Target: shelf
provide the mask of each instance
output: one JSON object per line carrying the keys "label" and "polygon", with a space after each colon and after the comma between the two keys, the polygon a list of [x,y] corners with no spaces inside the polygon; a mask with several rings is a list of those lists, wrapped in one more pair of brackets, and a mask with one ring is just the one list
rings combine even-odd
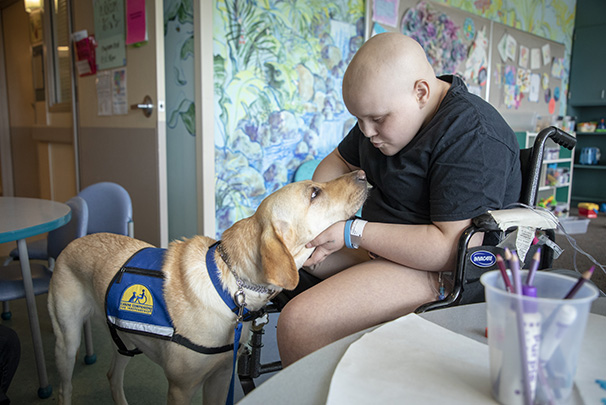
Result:
{"label": "shelf", "polygon": [[570,185],[570,183],[565,183],[567,184],[553,185],[547,185],[539,187],[539,191],[543,191],[554,190],[560,188],[569,187]]}
{"label": "shelf", "polygon": [[576,132],[577,135],[582,135],[599,136],[606,136],[606,132]]}
{"label": "shelf", "polygon": [[562,163],[566,162],[567,163],[571,161],[571,158],[560,158],[558,159],[544,160],[543,162],[544,166],[546,164],[558,163]]}
{"label": "shelf", "polygon": [[574,163],[574,169],[583,169],[602,170],[606,170],[606,165],[585,165],[576,163],[575,165]]}

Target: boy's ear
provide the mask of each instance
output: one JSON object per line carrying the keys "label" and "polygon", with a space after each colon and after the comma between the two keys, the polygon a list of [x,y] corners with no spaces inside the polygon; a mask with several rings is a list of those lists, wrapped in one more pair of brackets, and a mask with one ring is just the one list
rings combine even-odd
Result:
{"label": "boy's ear", "polygon": [[416,99],[420,107],[423,108],[427,103],[429,101],[430,91],[429,83],[425,79],[421,79],[416,81],[414,87],[414,91]]}

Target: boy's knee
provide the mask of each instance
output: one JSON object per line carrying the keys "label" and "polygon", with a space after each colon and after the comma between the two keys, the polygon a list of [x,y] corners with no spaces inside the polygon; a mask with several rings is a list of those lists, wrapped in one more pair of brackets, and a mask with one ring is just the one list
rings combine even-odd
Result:
{"label": "boy's knee", "polygon": [[297,301],[295,297],[288,302],[281,311],[277,323],[277,333],[283,335],[293,331],[299,326],[300,318],[301,305],[298,305]]}

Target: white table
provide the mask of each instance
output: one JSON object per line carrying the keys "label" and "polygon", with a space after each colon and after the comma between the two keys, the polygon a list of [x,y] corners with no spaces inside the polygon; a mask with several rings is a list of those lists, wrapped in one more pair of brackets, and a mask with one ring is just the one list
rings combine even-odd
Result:
{"label": "white table", "polygon": [[0,197],[0,243],[17,241],[29,319],[39,380],[38,396],[45,399],[52,394],[52,388],[49,384],[42,345],[42,341],[32,281],[27,249],[26,238],[42,234],[58,228],[69,222],[71,218],[71,212],[69,206],[63,203],[47,200],[30,198],[10,197]]}
{"label": "white table", "polygon": [[[377,328],[375,327],[351,335],[329,345],[305,357],[279,372],[254,390],[240,401],[238,405],[259,404],[276,404],[287,403],[291,405],[310,405],[326,403],[332,377],[336,367],[350,345],[366,333]],[[453,307],[424,313],[422,317],[443,327],[483,343],[488,344],[485,336],[486,318],[486,310],[485,303]],[[594,302],[591,312],[602,315],[606,315],[606,298],[602,297]],[[573,396],[578,395],[573,391]]]}

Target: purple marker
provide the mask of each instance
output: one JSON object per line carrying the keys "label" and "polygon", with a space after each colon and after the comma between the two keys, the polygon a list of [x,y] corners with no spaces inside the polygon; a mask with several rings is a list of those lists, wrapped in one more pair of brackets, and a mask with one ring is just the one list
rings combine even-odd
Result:
{"label": "purple marker", "polygon": [[523,316],[522,314],[524,336],[525,340],[526,357],[528,373],[528,380],[531,398],[534,402],[539,366],[539,354],[541,346],[541,325],[542,319],[541,315],[538,311],[538,304],[536,300],[537,294],[536,286],[522,285],[522,291],[523,295],[531,299],[524,298],[523,305]]}

